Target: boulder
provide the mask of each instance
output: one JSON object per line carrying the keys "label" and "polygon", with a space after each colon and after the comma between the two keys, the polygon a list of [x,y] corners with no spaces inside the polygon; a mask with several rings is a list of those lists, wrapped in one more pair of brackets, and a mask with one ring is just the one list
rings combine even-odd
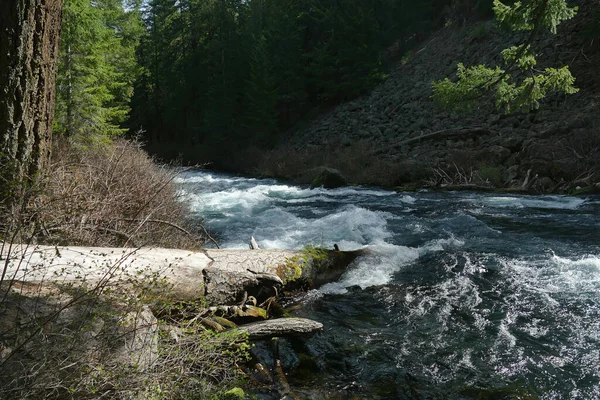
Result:
{"label": "boulder", "polygon": [[311,187],[323,187],[329,189],[346,186],[348,183],[346,179],[339,170],[331,168],[325,168],[311,183]]}
{"label": "boulder", "polygon": [[328,189],[346,186],[349,184],[346,179],[338,169],[322,166],[321,167],[313,168],[302,172],[294,179],[300,183],[310,183],[312,187],[323,187]]}

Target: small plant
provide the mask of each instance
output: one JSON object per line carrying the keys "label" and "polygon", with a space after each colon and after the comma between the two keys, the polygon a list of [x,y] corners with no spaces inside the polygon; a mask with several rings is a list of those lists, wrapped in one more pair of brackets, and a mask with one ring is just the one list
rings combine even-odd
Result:
{"label": "small plant", "polygon": [[414,53],[412,50],[408,50],[401,58],[401,64],[404,65],[408,64],[412,59],[414,57]]}
{"label": "small plant", "polygon": [[502,170],[497,167],[487,166],[483,166],[476,171],[476,175],[477,175],[482,184],[490,184],[497,188],[502,187],[503,183]]}

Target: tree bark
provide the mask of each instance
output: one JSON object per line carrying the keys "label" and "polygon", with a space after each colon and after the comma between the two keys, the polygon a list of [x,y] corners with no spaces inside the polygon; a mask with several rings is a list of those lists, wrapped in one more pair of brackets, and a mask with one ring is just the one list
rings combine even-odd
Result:
{"label": "tree bark", "polygon": [[0,4],[0,197],[10,196],[21,182],[31,181],[49,155],[55,96],[55,89],[62,0],[2,0]]}
{"label": "tree bark", "polygon": [[301,318],[281,318],[257,322],[238,327],[239,331],[248,333],[250,339],[255,340],[266,339],[274,337],[280,337],[299,336],[310,335],[323,330],[323,324],[309,319]]}

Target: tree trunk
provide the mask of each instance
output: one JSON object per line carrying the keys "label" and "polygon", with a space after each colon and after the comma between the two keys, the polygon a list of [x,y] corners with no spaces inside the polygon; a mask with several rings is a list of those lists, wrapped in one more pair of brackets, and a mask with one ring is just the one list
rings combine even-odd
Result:
{"label": "tree trunk", "polygon": [[7,196],[13,195],[22,182],[31,181],[49,155],[52,123],[54,111],[55,87],[58,53],[59,36],[61,24],[61,0],[1,0],[0,5],[0,201]]}

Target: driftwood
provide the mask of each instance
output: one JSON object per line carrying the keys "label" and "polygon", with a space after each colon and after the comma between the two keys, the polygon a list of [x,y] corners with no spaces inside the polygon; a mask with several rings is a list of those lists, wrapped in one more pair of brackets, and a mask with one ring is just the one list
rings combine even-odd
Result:
{"label": "driftwood", "polygon": [[257,322],[245,325],[238,328],[239,331],[248,333],[250,340],[266,339],[276,337],[299,336],[310,335],[323,330],[323,324],[308,319],[300,318],[283,318],[281,319],[275,319]]}
{"label": "driftwood", "polygon": [[277,295],[283,284],[292,285],[291,277],[310,282],[312,288],[336,279],[361,252],[324,251],[325,260],[313,260],[301,251],[287,250],[223,250],[213,249],[200,251],[154,248],[113,248],[34,246],[16,245],[9,249],[5,248],[0,253],[0,282],[20,282],[37,285],[42,288],[50,288],[63,284],[74,286],[90,286],[104,280],[116,285],[132,285],[132,281],[140,282],[161,279],[165,285],[165,296],[172,300],[192,300],[206,296],[211,303],[231,305],[239,304],[245,296],[254,296],[260,304],[270,297]]}
{"label": "driftwood", "polygon": [[250,242],[249,244],[250,250],[258,250],[260,249],[258,244],[253,236],[251,236]]}

